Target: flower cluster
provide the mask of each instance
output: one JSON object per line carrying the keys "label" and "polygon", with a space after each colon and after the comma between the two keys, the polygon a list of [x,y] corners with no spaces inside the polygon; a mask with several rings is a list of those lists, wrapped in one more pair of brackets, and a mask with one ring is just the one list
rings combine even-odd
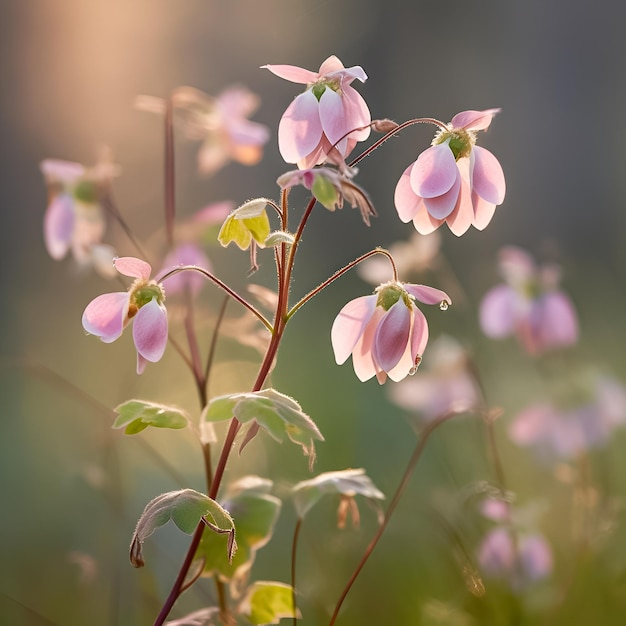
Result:
{"label": "flower cluster", "polygon": [[574,345],[578,338],[578,323],[575,310],[568,296],[558,288],[560,272],[556,265],[537,268],[531,256],[520,248],[506,247],[500,251],[499,265],[505,284],[494,287],[484,296],[480,306],[480,322],[482,330],[487,336],[497,339],[506,337],[514,334],[528,354],[537,355],[549,350]]}

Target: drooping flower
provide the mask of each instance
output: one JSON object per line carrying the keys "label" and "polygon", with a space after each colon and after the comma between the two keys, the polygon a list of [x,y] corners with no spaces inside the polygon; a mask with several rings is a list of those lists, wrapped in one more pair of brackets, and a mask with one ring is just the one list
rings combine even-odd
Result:
{"label": "drooping flower", "polygon": [[48,205],[44,218],[44,241],[49,255],[55,260],[62,260],[70,251],[79,267],[93,266],[102,276],[110,277],[115,274],[112,264],[115,253],[112,247],[102,243],[106,225],[105,215],[101,203],[101,194],[117,171],[116,166],[109,162],[101,161],[89,169],[78,163],[46,158],[40,165],[48,190]]}
{"label": "drooping flower", "polygon": [[430,148],[421,153],[415,162],[407,167],[396,186],[395,195],[395,205],[401,220],[405,222],[413,221],[415,228],[422,234],[429,234],[446,221],[452,233],[460,237],[471,225],[480,230],[484,229],[492,219],[496,207],[504,201],[506,187],[502,167],[492,153],[485,149],[475,145],[477,131],[488,129],[493,117],[500,109],[489,109],[482,111],[466,111],[456,114],[448,125],[437,133]]}
{"label": "drooping flower", "polygon": [[504,526],[498,526],[488,532],[478,550],[478,561],[484,574],[489,577],[502,579],[509,583],[514,590],[519,591],[530,584],[546,577],[551,573],[553,566],[553,560],[551,548],[543,536],[538,533],[523,533],[514,537],[513,532]]}
{"label": "drooping flower", "polygon": [[480,322],[483,332],[489,337],[497,339],[515,334],[526,352],[532,355],[537,355],[549,350],[575,344],[578,338],[578,323],[575,310],[568,296],[558,288],[560,273],[556,266],[536,267],[532,258],[524,250],[514,247],[506,247],[500,251],[499,264],[505,283],[492,288],[483,298],[480,308]]}
{"label": "drooping flower", "polygon": [[83,313],[82,324],[87,333],[97,336],[105,343],[110,343],[120,337],[127,324],[133,319],[133,339],[137,352],[137,373],[141,374],[144,370],[147,362],[158,362],[164,354],[168,336],[168,325],[166,309],[164,305],[165,295],[162,285],[150,279],[151,267],[148,263],[133,257],[122,257],[115,259],[114,264],[118,272],[135,280],[128,291],[103,294],[92,300]]}
{"label": "drooping flower", "polygon": [[449,414],[466,412],[481,406],[481,395],[477,382],[468,367],[467,353],[452,337],[442,336],[435,341],[429,353],[427,369],[417,377],[401,381],[389,390],[392,401],[400,407],[413,412],[418,412],[424,421],[431,421]]}
{"label": "drooping flower", "polygon": [[[573,406],[558,406],[556,402],[546,402],[534,404],[521,411],[513,420],[508,429],[509,437],[518,445],[532,448],[543,461],[565,461],[573,459],[586,451],[606,445],[615,429],[626,424],[626,391],[622,385],[612,378],[600,375],[594,382],[588,398]],[[567,394],[568,398],[575,393],[571,389]]]}
{"label": "drooping flower", "polygon": [[334,321],[331,331],[331,340],[337,364],[342,365],[351,354],[355,373],[362,382],[376,376],[379,383],[383,384],[388,376],[396,382],[416,372],[428,340],[428,326],[425,316],[415,304],[415,300],[428,304],[439,304],[444,309],[452,302],[445,292],[431,287],[392,281],[379,286],[373,295],[360,297],[350,302],[343,307]]}
{"label": "drooping flower", "polygon": [[287,163],[295,163],[300,169],[310,168],[329,160],[336,164],[342,162],[353,149],[357,142],[367,139],[370,133],[371,116],[367,105],[362,97],[350,84],[356,79],[364,83],[368,76],[360,66],[346,68],[336,56],[330,56],[321,65],[317,73],[293,65],[268,65],[262,66],[279,77],[292,82],[307,85],[306,90],[295,98],[282,116],[279,126],[278,137],[280,154]]}
{"label": "drooping flower", "polygon": [[336,169],[324,167],[319,168],[294,170],[281,175],[277,180],[277,184],[283,189],[287,189],[297,185],[301,185],[310,190],[316,199],[326,208],[331,211],[343,208],[344,199],[348,201],[353,208],[359,208],[363,221],[369,226],[371,216],[375,216],[376,212],[367,194],[357,185],[351,179],[355,173],[354,169],[346,168],[343,173]]}
{"label": "drooping flower", "polygon": [[[189,139],[202,141],[198,156],[198,167],[201,174],[211,175],[232,160],[245,165],[256,165],[262,157],[264,144],[269,140],[269,129],[264,125],[247,119],[258,109],[260,102],[258,96],[242,86],[235,85],[226,89],[214,98],[197,89],[185,86],[176,88],[171,96],[176,115],[176,120],[182,131]],[[163,99],[147,96],[139,96],[135,102],[137,109],[163,114],[167,105]]]}

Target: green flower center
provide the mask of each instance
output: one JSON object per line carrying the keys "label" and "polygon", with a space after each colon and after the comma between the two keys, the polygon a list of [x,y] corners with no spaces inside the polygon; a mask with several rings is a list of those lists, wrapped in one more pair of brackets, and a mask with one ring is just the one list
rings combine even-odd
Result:
{"label": "green flower center", "polygon": [[86,204],[96,203],[98,198],[97,187],[93,181],[83,180],[76,184],[73,191],[73,195],[77,200]]}
{"label": "green flower center", "polygon": [[331,80],[324,80],[314,83],[310,87],[317,100],[319,101],[327,87],[331,89],[336,92],[340,92],[340,81],[336,79]]}
{"label": "green flower center", "polygon": [[450,129],[439,131],[433,140],[432,145],[439,145],[447,142],[457,162],[460,158],[468,157],[471,152],[472,148],[475,143],[475,133],[461,129]]}
{"label": "green flower center", "polygon": [[142,279],[137,279],[131,287],[130,292],[129,318],[133,317],[141,307],[149,303],[155,298],[159,304],[163,304],[165,300],[165,293],[162,286],[153,280],[149,281]]}
{"label": "green flower center", "polygon": [[402,299],[407,307],[411,309],[412,303],[412,298],[403,287],[401,283],[395,282],[390,282],[379,286],[376,290],[378,296],[376,306],[381,306],[386,312],[388,310],[401,299]]}

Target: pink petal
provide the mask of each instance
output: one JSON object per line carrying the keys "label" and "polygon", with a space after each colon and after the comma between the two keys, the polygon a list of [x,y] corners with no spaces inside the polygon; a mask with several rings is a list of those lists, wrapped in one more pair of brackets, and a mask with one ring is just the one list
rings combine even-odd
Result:
{"label": "pink petal", "polygon": [[[196,265],[211,272],[211,265],[209,260],[205,253],[196,245],[191,243],[184,243],[179,245],[168,253],[163,263],[163,269],[159,274],[163,274],[167,271],[181,265]],[[180,292],[187,288],[195,295],[197,294],[206,280],[198,271],[191,270],[176,273],[166,280],[167,293],[170,295]]]}
{"label": "pink petal", "polygon": [[405,223],[411,221],[415,216],[422,202],[421,198],[415,194],[410,183],[410,174],[413,164],[412,164],[405,169],[397,184],[394,194],[394,203],[400,219]]}
{"label": "pink petal", "polygon": [[524,572],[530,581],[539,580],[550,574],[553,568],[553,562],[552,553],[549,546],[543,537],[537,534],[521,537],[519,549],[519,554]]}
{"label": "pink petal", "polygon": [[296,66],[290,65],[262,65],[261,69],[267,69],[275,75],[291,82],[303,84],[310,84],[316,82],[318,79],[318,74]]}
{"label": "pink petal", "polygon": [[483,230],[489,224],[495,213],[496,205],[490,203],[483,199],[475,193],[472,193],[472,203],[474,210],[474,215],[473,226],[479,230]]}
{"label": "pink petal", "polygon": [[473,158],[471,177],[471,184],[472,190],[485,200],[490,203],[498,205],[503,203],[506,191],[506,185],[502,168],[495,156],[489,151],[476,145],[472,150]]}
{"label": "pink petal", "polygon": [[488,337],[498,339],[508,336],[513,333],[516,323],[519,297],[515,291],[506,285],[500,285],[489,290],[481,302],[479,313],[480,325],[483,331]]}
{"label": "pink petal", "polygon": [[147,360],[151,362],[156,362],[162,357],[167,343],[168,335],[168,323],[166,310],[154,297],[150,302],[140,308],[135,317],[133,325],[133,339],[138,353]]}
{"label": "pink petal", "polygon": [[430,198],[424,198],[424,204],[429,213],[436,219],[444,219],[450,215],[455,208],[459,199],[459,194],[461,190],[461,176],[457,174],[457,177],[450,190],[443,194],[442,195]]}
{"label": "pink petal", "polygon": [[140,259],[133,257],[120,257],[114,260],[115,268],[122,274],[126,276],[137,278],[149,279],[151,272],[151,265]]}
{"label": "pink petal", "polygon": [[428,339],[428,328],[425,316],[420,310],[414,307],[412,312],[412,316],[410,334],[410,338],[402,355],[397,364],[387,372],[389,376],[394,382],[398,382],[404,379],[414,369],[417,356],[421,356],[425,349]]}
{"label": "pink petal", "polygon": [[418,233],[423,235],[427,235],[435,231],[445,220],[438,220],[431,216],[427,210],[422,200],[418,207],[416,215],[413,219],[413,223]]}
{"label": "pink petal", "polygon": [[319,115],[324,133],[332,146],[339,141],[336,147],[341,154],[345,155],[347,140],[346,133],[353,129],[347,122],[342,96],[330,88],[326,88],[319,101]]}
{"label": "pink petal", "polygon": [[487,129],[492,121],[494,115],[502,109],[496,108],[482,111],[470,110],[459,113],[453,117],[450,123],[453,128],[477,131]]}
{"label": "pink petal", "polygon": [[454,211],[445,219],[450,229],[456,236],[460,236],[466,232],[472,224],[474,220],[474,211],[471,199],[471,194],[464,171],[469,164],[469,159],[460,159],[458,165],[462,180],[461,187],[457,204]]}
{"label": "pink petal", "polygon": [[398,363],[406,349],[409,339],[411,319],[411,312],[402,300],[398,300],[387,312],[382,318],[377,327],[374,343],[373,355],[375,360],[385,372],[389,373]]}
{"label": "pink petal", "polygon": [[137,364],[136,371],[138,375],[140,375],[144,372],[148,362],[141,354],[137,353]]}
{"label": "pink petal", "polygon": [[506,528],[498,527],[488,533],[479,548],[478,555],[478,560],[481,567],[487,575],[494,576],[506,576],[512,571],[515,559],[515,548],[509,532]]}
{"label": "pink petal", "polygon": [[376,375],[380,382],[381,367],[375,360],[373,352],[374,343],[379,322],[386,312],[380,307],[375,307],[374,311],[369,322],[366,326],[363,333],[357,342],[353,350],[352,355],[353,366],[355,373],[361,382],[364,382]]}
{"label": "pink petal", "polygon": [[56,260],[60,260],[66,255],[70,245],[74,228],[75,220],[74,204],[72,198],[67,194],[62,194],[55,197],[48,206],[44,218],[44,237],[46,248],[50,256]]}
{"label": "pink petal", "polygon": [[451,189],[458,177],[457,165],[453,154],[448,145],[444,143],[429,148],[420,154],[413,167],[410,175],[412,188],[419,197],[430,198],[442,195]]}
{"label": "pink petal", "polygon": [[85,171],[85,167],[79,163],[54,159],[45,159],[40,164],[41,171],[47,179],[71,184],[84,175]]}
{"label": "pink petal", "polygon": [[560,292],[551,292],[543,296],[532,308],[530,322],[536,332],[538,340],[543,348],[549,348],[573,345],[578,341],[578,323],[575,309],[567,296]]}
{"label": "pink petal", "polygon": [[345,70],[344,66],[337,56],[331,55],[321,63],[318,74],[319,79],[325,78],[331,73],[337,73]]}
{"label": "pink petal", "polygon": [[407,292],[415,297],[420,302],[431,305],[438,304],[445,301],[449,306],[451,303],[451,299],[444,291],[424,285],[414,284],[404,284],[404,287]]}
{"label": "pink petal", "polygon": [[374,312],[376,306],[377,296],[374,295],[360,297],[351,301],[344,306],[339,313],[333,323],[331,330],[331,341],[337,364],[341,365],[345,362],[352,352],[363,333]]}
{"label": "pink petal", "polygon": [[128,313],[129,300],[129,296],[128,292],[117,292],[100,295],[87,305],[82,317],[82,325],[86,332],[94,335],[100,337],[103,342],[110,343],[119,337],[122,333]]}
{"label": "pink petal", "polygon": [[310,153],[318,144],[322,135],[322,125],[320,121],[319,102],[310,89],[295,98],[283,115],[279,124],[278,138],[280,154],[287,163],[296,163]]}
{"label": "pink petal", "polygon": [[356,141],[363,141],[367,139],[372,131],[369,125],[371,122],[371,115],[368,107],[364,99],[356,90],[349,86],[343,88],[343,98],[347,121],[347,123],[351,129],[366,127],[359,131],[350,133],[350,138]]}

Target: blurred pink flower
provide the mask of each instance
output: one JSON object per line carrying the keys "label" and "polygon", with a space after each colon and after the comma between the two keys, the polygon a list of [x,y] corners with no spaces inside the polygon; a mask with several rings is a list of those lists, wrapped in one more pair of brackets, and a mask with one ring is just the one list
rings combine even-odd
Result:
{"label": "blurred pink flower", "polygon": [[452,413],[463,413],[479,407],[481,403],[481,395],[477,384],[467,366],[467,355],[461,346],[450,337],[443,336],[438,338],[430,349],[426,371],[421,371],[419,377],[403,380],[390,388],[390,397],[395,404],[409,411],[418,412],[425,421],[430,421]]}
{"label": "blurred pink flower", "polygon": [[[176,121],[182,131],[188,138],[202,141],[198,156],[198,167],[201,174],[211,175],[232,160],[245,165],[255,165],[261,160],[264,144],[269,140],[269,129],[264,125],[247,119],[258,109],[260,102],[258,96],[242,86],[235,85],[226,89],[216,97],[212,97],[197,89],[185,86],[176,88],[172,94],[173,105],[176,113]],[[165,112],[166,104],[163,99],[149,96],[139,96],[135,101],[135,105],[138,109],[161,114]]]}
{"label": "blurred pink flower", "polygon": [[120,337],[126,325],[134,318],[133,338],[137,353],[137,374],[143,372],[148,361],[153,362],[159,361],[164,353],[168,336],[168,328],[167,313],[164,305],[165,297],[163,287],[154,280],[150,280],[151,266],[142,260],[132,257],[115,258],[115,268],[122,274],[136,279],[127,292],[118,292],[101,295],[90,302],[82,315],[82,324],[86,332],[99,337],[104,343],[110,343]]}
{"label": "blurred pink flower", "polygon": [[441,129],[436,135],[430,148],[420,154],[416,161],[406,169],[397,184],[395,192],[395,205],[401,220],[407,222],[412,220],[418,232],[428,235],[446,221],[453,234],[460,236],[472,225],[480,230],[484,229],[492,219],[496,206],[504,201],[506,187],[503,171],[498,161],[491,152],[475,145],[477,131],[488,129],[493,117],[500,109],[490,109],[482,111],[465,111],[455,115],[445,130]]}
{"label": "blurred pink flower", "polygon": [[71,251],[73,258],[80,267],[93,266],[102,276],[111,277],[115,274],[112,262],[115,255],[113,248],[102,243],[106,225],[105,215],[100,203],[102,191],[117,172],[116,167],[109,162],[102,161],[89,169],[78,163],[46,158],[40,165],[48,190],[48,205],[44,218],[44,242],[49,255],[55,260],[61,260]]}
{"label": "blurred pink flower", "polygon": [[540,580],[546,577],[553,571],[553,560],[551,548],[543,536],[538,533],[518,534],[515,538],[509,528],[499,525],[488,532],[478,550],[478,560],[483,573],[489,577],[503,579],[509,583],[514,590],[520,590],[529,584]]}
{"label": "blurred pink flower", "polygon": [[[179,266],[192,265],[200,267],[208,271],[212,270],[210,261],[205,253],[197,244],[190,242],[185,242],[179,244],[168,253],[163,262],[161,275]],[[198,271],[181,271],[167,278],[167,287],[169,296],[188,290],[195,297],[206,280]]]}
{"label": "blurred pink flower", "polygon": [[358,298],[345,305],[336,317],[331,330],[331,340],[337,364],[342,365],[351,354],[356,375],[362,382],[376,376],[379,383],[383,385],[388,375],[394,382],[416,372],[428,340],[428,325],[425,317],[415,304],[415,300],[428,304],[440,304],[444,309],[452,302],[447,294],[440,290],[422,285],[405,284],[393,281],[378,286],[375,294]]}
{"label": "blurred pink flower", "polygon": [[525,409],[516,416],[509,427],[509,438],[519,445],[532,447],[543,460],[569,460],[590,449],[600,447],[606,444],[614,430],[626,422],[626,389],[616,381],[607,377],[600,377],[596,380],[592,396],[588,401],[576,407],[560,408],[550,403],[536,404]]}
{"label": "blurred pink flower", "polygon": [[356,79],[364,83],[368,76],[360,66],[346,68],[336,56],[331,56],[322,63],[317,73],[292,65],[268,65],[262,66],[281,78],[307,86],[306,90],[295,98],[281,118],[278,135],[280,153],[287,163],[295,163],[303,170],[328,161],[338,164],[353,150],[357,142],[367,139],[370,133],[371,116],[367,105],[362,97],[350,84]]}
{"label": "blurred pink flower", "polygon": [[506,284],[497,286],[488,291],[481,302],[479,316],[482,330],[489,337],[497,339],[515,334],[528,354],[537,355],[549,350],[576,344],[578,337],[578,323],[575,310],[568,296],[558,289],[559,272],[555,265],[537,269],[531,257],[523,250],[513,247],[506,247],[500,251],[499,265]]}

